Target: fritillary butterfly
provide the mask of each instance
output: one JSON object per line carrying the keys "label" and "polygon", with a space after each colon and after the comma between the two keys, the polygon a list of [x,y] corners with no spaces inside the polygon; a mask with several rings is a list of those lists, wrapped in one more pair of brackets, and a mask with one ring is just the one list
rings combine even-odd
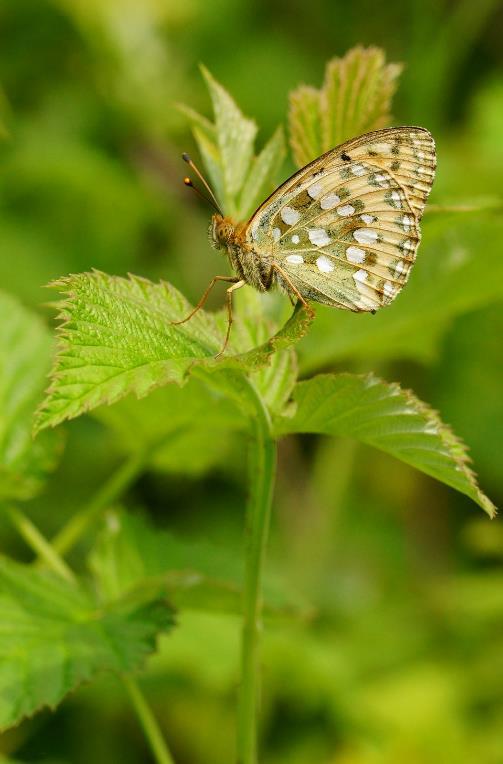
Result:
{"label": "fritillary butterfly", "polygon": [[213,215],[210,230],[210,240],[215,248],[225,250],[236,276],[216,276],[189,318],[203,305],[210,290],[216,281],[232,282],[227,291],[229,320],[223,351],[227,345],[232,321],[232,292],[248,284],[260,291],[267,291],[277,285],[296,298],[312,313],[308,300],[356,312],[372,312],[392,302],[408,280],[420,240],[420,221],[435,175],[436,160],[434,139],[426,129],[417,127],[395,127],[367,133],[332,149],[291,176],[264,201],[247,222],[237,222],[219,212]]}

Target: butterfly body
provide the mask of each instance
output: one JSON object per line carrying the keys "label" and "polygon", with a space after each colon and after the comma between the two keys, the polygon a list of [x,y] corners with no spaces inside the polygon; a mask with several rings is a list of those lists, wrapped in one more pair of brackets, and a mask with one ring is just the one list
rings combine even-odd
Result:
{"label": "butterfly body", "polygon": [[256,251],[252,242],[248,242],[246,236],[246,223],[237,223],[230,218],[219,214],[214,214],[210,226],[210,241],[213,247],[225,251],[228,256],[231,266],[240,279],[262,292],[269,290],[273,283],[273,271],[271,274],[272,258],[269,254]]}

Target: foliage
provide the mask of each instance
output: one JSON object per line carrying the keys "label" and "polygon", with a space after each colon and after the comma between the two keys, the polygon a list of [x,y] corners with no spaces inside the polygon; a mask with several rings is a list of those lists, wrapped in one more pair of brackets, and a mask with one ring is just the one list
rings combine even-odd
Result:
{"label": "foliage", "polygon": [[301,86],[290,94],[290,140],[295,161],[298,166],[302,167],[332,148],[355,136],[387,126],[391,122],[390,107],[402,67],[398,64],[386,64],[383,51],[377,48],[355,47],[342,58],[333,58],[326,66],[324,82],[320,91],[308,86]]}
{"label": "foliage", "polygon": [[[349,5],[252,10],[243,3],[158,2],[21,3],[4,8],[1,61],[3,138],[0,231],[0,509],[1,572],[0,705],[3,726],[17,725],[0,737],[0,761],[144,762],[149,756],[115,676],[145,668],[141,683],[178,762],[233,763],[243,580],[242,506],[249,490],[244,453],[255,437],[258,399],[280,444],[271,545],[263,582],[266,623],[262,659],[261,758],[264,764],[430,762],[495,764],[502,759],[501,540],[499,521],[473,515],[473,500],[492,515],[493,505],[477,488],[460,434],[470,446],[482,484],[497,501],[503,488],[499,466],[501,283],[498,249],[501,238],[501,79],[496,60],[497,3],[387,4],[371,15]],[[282,296],[260,296],[247,289],[236,295],[235,322],[228,354],[214,361],[226,327],[225,312],[204,311],[180,327],[169,322],[184,316],[220,267],[205,241],[209,212],[182,189],[176,157],[187,149],[187,123],[224,211],[244,220],[288,173],[341,138],[388,123],[393,111],[396,123],[425,125],[435,133],[440,161],[431,204],[422,223],[423,239],[410,283],[392,306],[368,317],[318,307],[312,324]],[[54,280],[62,298],[50,392],[38,410],[36,439],[31,429],[54,347],[37,307],[47,296],[40,286]],[[286,157],[282,127],[290,89],[289,128],[293,158]],[[405,62],[393,109],[400,65],[387,63],[383,50],[360,46],[370,39],[386,49],[390,60]],[[65,699],[61,708],[21,722],[23,718]],[[320,90],[297,83],[317,81],[333,53]],[[258,122],[245,117],[219,79]],[[208,90],[214,116],[205,118]],[[194,64],[206,60],[214,75]]]}
{"label": "foliage", "polygon": [[0,562],[0,609],[2,624],[0,643],[0,727],[7,727],[47,705],[55,707],[68,692],[103,669],[125,672],[135,669],[155,647],[155,638],[159,631],[168,629],[173,623],[171,611],[158,593],[140,590],[123,599],[114,598],[112,605],[101,604],[84,589],[65,582],[51,574],[41,573],[3,558]]}
{"label": "foliage", "polygon": [[0,380],[0,500],[15,499],[29,499],[41,489],[49,472],[55,468],[62,439],[54,433],[47,433],[39,440],[33,441],[31,432],[34,411],[42,396],[51,360],[52,341],[43,324],[20,305],[15,299],[0,291],[0,322],[2,329],[0,336],[0,366],[2,373]]}

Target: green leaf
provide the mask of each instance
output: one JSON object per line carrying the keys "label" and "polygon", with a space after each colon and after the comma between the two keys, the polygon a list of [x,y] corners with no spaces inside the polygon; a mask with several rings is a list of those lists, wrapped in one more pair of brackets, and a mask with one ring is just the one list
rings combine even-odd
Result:
{"label": "green leaf", "polygon": [[188,118],[191,123],[192,128],[192,132],[208,174],[210,183],[217,198],[223,205],[225,198],[225,182],[220,153],[217,142],[216,127],[204,117],[188,107],[182,104],[178,107]]}
{"label": "green leaf", "polygon": [[257,131],[256,123],[244,117],[234,101],[224,88],[216,81],[205,67],[201,67],[202,72],[209,90],[213,106],[217,140],[223,167],[226,195],[228,202],[238,194],[248,173],[249,168],[253,155],[253,146]]}
{"label": "green leaf", "polygon": [[335,58],[327,63],[324,84],[319,91],[303,85],[291,93],[289,120],[292,151],[298,166],[303,166],[325,152],[351,138],[387,125],[391,119],[391,103],[402,67],[398,64],[385,64],[385,53],[379,48],[371,47],[366,49],[358,46],[352,49],[342,58]]}
{"label": "green leaf", "polygon": [[257,131],[255,123],[245,117],[229,94],[212,76],[203,66],[202,72],[209,90],[213,107],[215,123],[213,123],[189,107],[181,104],[178,107],[191,123],[192,131],[216,195],[226,214],[244,220],[251,214],[258,205],[275,187],[276,174],[285,155],[285,143],[282,129],[278,128],[257,157],[254,157],[254,143]]}
{"label": "green leaf", "polygon": [[101,407],[94,412],[94,416],[107,425],[116,435],[114,443],[119,450],[128,454],[146,454],[146,464],[156,470],[194,475],[201,475],[218,464],[225,463],[235,440],[232,436],[233,431],[247,429],[248,423],[242,412],[219,391],[212,389],[201,381],[190,378],[185,386],[169,385],[153,391],[148,397],[138,400],[130,396],[111,406]]}
{"label": "green leaf", "polygon": [[[144,516],[115,512],[108,512],[106,523],[89,558],[89,564],[104,599],[114,599],[140,586],[157,581],[162,583],[168,592],[170,600],[179,608],[186,608],[240,613],[243,572],[243,564],[240,548],[232,549],[222,544],[215,544],[203,539],[185,539],[151,525]],[[265,604],[270,612],[290,612],[305,608],[305,604],[292,594],[286,584],[268,571],[264,587]]]}
{"label": "green leaf", "polygon": [[323,153],[323,143],[321,129],[322,125],[320,97],[320,91],[310,86],[301,85],[289,95],[289,114],[290,142],[295,163],[301,168]]}
{"label": "green leaf", "polygon": [[490,304],[503,296],[503,259],[498,256],[498,242],[503,238],[503,221],[493,214],[487,213],[472,217],[454,217],[436,215],[424,221],[423,241],[409,283],[391,306],[378,311],[376,315],[358,315],[321,307],[308,337],[299,348],[302,373],[309,373],[341,359],[363,358],[368,362],[402,357],[430,361],[434,355],[439,341],[453,318],[470,310]]}
{"label": "green leaf", "polygon": [[283,129],[279,127],[257,157],[254,158],[240,194],[240,203],[237,215],[240,220],[247,220],[255,210],[268,196],[274,189],[273,181],[285,157],[285,145]]}
{"label": "green leaf", "polygon": [[136,669],[154,649],[157,635],[173,626],[173,612],[158,592],[139,590],[107,606],[100,605],[96,599],[78,586],[69,584],[52,574],[38,572],[31,568],[0,557],[0,724],[0,729],[11,726],[45,706],[55,707],[67,693],[103,670],[126,672]]}
{"label": "green leaf", "polygon": [[[199,376],[212,377],[211,384],[227,392],[237,391],[239,381],[234,372],[251,372],[267,364],[274,352],[288,348],[307,331],[310,319],[303,310],[297,309],[284,327],[259,347],[255,347],[245,323],[237,316],[227,354],[216,359],[215,355],[221,347],[227,323],[226,311],[214,316],[201,310],[189,321],[180,325],[170,323],[186,317],[192,308],[178,291],[164,281],[157,285],[135,276],[126,279],[94,272],[75,275],[61,280],[54,284],[67,295],[61,304],[58,351],[51,377],[52,382],[45,400],[39,411],[36,424],[38,430],[79,415],[100,405],[114,403],[131,392],[140,398],[155,388],[171,382],[182,384],[190,373],[197,371]],[[261,325],[258,315],[248,319],[253,326]]]}
{"label": "green leaf", "polygon": [[308,432],[350,437],[389,453],[403,461],[470,497],[493,518],[496,511],[494,505],[480,490],[470,466],[466,447],[441,420],[436,412],[409,391],[401,389],[399,385],[387,383],[371,375],[338,374],[334,375],[321,375],[296,385],[293,396],[294,408],[291,418],[283,417],[277,420],[278,433]]}
{"label": "green leaf", "polygon": [[56,467],[62,439],[48,432],[33,442],[32,434],[33,414],[42,397],[52,356],[52,343],[49,333],[41,321],[10,296],[0,290],[0,499],[29,499],[40,491],[48,474]]}

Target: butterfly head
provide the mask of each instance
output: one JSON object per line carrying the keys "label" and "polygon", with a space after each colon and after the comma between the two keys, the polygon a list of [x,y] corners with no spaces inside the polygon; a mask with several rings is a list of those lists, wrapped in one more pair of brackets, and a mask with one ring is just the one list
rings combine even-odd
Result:
{"label": "butterfly head", "polygon": [[227,250],[230,245],[236,241],[236,226],[232,219],[221,215],[217,213],[212,216],[212,218],[209,229],[209,234],[210,242],[215,249]]}

